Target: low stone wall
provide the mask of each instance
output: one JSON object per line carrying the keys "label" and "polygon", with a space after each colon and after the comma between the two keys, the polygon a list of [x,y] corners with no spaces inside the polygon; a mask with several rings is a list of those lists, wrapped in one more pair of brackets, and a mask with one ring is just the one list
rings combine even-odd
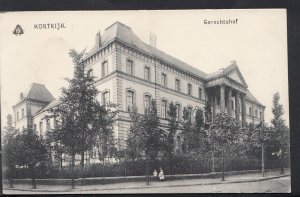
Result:
{"label": "low stone wall", "polygon": [[[105,184],[109,184],[127,182],[137,182],[144,181],[146,180],[146,176],[129,176],[125,177],[101,177],[85,178],[81,178],[75,179],[75,185],[88,185]],[[221,178],[222,174],[222,172],[210,172],[212,173],[198,174],[187,174],[169,175],[165,175],[165,180],[171,180],[194,179],[210,179]],[[36,184],[39,185],[71,185],[71,179],[36,179]],[[258,170],[249,170],[247,171],[233,171],[225,172],[225,176],[239,175],[250,174],[260,173],[262,171]],[[24,184],[28,185],[32,183],[32,179],[14,179],[12,184]],[[277,172],[281,169],[273,169],[271,170],[267,170],[267,172],[273,172],[277,171]],[[8,185],[8,180],[5,180],[4,183]],[[153,179],[152,175],[151,178]]]}

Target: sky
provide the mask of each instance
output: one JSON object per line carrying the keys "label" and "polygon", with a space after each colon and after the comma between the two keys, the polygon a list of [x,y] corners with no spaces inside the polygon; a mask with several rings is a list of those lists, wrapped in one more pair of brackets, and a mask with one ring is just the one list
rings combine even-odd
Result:
{"label": "sky", "polygon": [[[73,66],[68,54],[69,49],[73,48],[80,51],[87,47],[87,51],[93,47],[95,36],[98,31],[102,32],[113,23],[118,21],[130,26],[134,33],[145,42],[149,44],[149,33],[154,32],[157,37],[157,48],[206,73],[213,72],[230,65],[230,60],[235,60],[244,78],[248,84],[248,88],[261,103],[266,106],[265,115],[266,123],[272,119],[272,98],[275,91],[280,93],[280,102],[283,106],[285,112],[283,118],[289,123],[288,92],[287,36],[286,9],[271,9],[245,10],[210,10],[126,11],[103,11],[49,12],[9,12],[0,14],[0,54],[1,76],[1,116],[2,126],[6,125],[6,115],[13,112],[12,107],[19,99],[20,92],[24,91],[32,82],[44,84],[55,98],[59,98],[62,87],[67,85],[65,78],[73,76]],[[34,24],[47,24],[64,23],[66,28],[60,29],[34,29]],[[203,24],[205,20],[238,20],[237,24]],[[24,30],[24,34],[16,37],[12,32],[18,23]]]}

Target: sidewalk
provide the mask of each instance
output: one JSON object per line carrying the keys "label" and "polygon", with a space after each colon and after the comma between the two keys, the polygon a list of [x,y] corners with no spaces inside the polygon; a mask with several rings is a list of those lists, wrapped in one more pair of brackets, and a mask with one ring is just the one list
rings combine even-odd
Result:
{"label": "sidewalk", "polygon": [[169,181],[167,180],[163,182],[155,181],[151,181],[150,185],[146,185],[146,181],[138,182],[132,182],[118,183],[103,185],[92,185],[76,186],[76,189],[71,189],[71,186],[65,185],[56,186],[50,185],[37,185],[37,189],[31,189],[31,185],[20,184],[14,185],[14,188],[10,188],[6,185],[4,185],[4,193],[6,193],[5,190],[12,194],[13,190],[24,191],[25,194],[27,190],[28,191],[37,193],[54,192],[64,193],[73,192],[84,193],[84,191],[95,191],[95,193],[101,193],[101,191],[109,192],[114,193],[114,190],[127,189],[139,189],[148,188],[169,187],[184,186],[199,185],[222,184],[230,183],[253,182],[271,179],[277,178],[278,177],[289,176],[289,174],[282,175],[278,172],[273,172],[269,173],[268,172],[266,177],[261,177],[261,174],[257,173],[258,174],[239,175],[225,176],[225,181],[221,181],[221,178],[211,179],[197,179],[175,180]]}

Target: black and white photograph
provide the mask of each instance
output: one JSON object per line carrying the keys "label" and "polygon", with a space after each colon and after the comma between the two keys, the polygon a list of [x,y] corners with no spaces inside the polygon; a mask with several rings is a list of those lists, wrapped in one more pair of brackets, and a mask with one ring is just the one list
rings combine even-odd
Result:
{"label": "black and white photograph", "polygon": [[195,9],[186,10],[69,11],[10,12],[0,13],[1,119],[2,185],[3,194],[130,194],[153,193],[291,193],[289,103],[288,82],[287,9]]}

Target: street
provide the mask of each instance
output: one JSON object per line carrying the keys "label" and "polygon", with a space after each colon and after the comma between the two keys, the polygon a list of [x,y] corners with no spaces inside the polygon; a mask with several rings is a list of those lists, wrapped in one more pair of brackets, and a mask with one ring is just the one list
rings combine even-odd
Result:
{"label": "street", "polygon": [[[96,189],[94,188],[90,190],[79,190],[59,192],[54,193],[61,194],[73,194],[77,193],[81,194],[104,193],[165,193],[285,193],[290,192],[290,176],[285,177],[277,178],[266,180],[261,180],[253,182],[230,183],[214,184],[200,185],[202,184],[180,185],[173,185],[161,187],[159,185],[155,186],[146,187],[134,188],[116,188]],[[41,191],[32,191],[8,190],[4,189],[4,194],[48,194],[51,192]]]}

